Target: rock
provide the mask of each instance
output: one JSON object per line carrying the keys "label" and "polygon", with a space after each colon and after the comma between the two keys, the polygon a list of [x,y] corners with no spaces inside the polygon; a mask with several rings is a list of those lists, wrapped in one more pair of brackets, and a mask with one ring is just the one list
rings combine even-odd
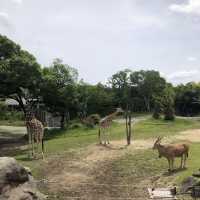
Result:
{"label": "rock", "polygon": [[26,168],[17,163],[17,162],[14,158],[8,157],[0,157],[0,200],[41,200],[46,199],[45,195],[41,194],[37,189],[37,187],[36,183],[30,173],[30,169],[27,170]]}
{"label": "rock", "polygon": [[182,185],[180,191],[182,193],[184,193],[191,189],[192,187],[198,185],[200,183],[198,179],[191,176],[191,177],[186,178],[182,183]]}

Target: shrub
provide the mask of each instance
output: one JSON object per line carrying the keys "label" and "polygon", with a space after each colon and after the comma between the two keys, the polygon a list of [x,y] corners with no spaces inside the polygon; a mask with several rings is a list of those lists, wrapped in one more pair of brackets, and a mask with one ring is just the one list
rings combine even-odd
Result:
{"label": "shrub", "polygon": [[82,120],[83,124],[85,124],[87,126],[92,128],[99,123],[100,119],[101,119],[99,115],[97,114],[92,114],[90,115],[86,118]]}
{"label": "shrub", "polygon": [[168,107],[167,105],[164,111],[164,119],[167,120],[174,120],[175,119],[174,110],[173,106],[169,105]]}

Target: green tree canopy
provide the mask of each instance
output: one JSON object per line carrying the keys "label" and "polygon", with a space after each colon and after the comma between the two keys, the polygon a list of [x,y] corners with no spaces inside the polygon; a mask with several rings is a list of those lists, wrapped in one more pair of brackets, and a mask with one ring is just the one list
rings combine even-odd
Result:
{"label": "green tree canopy", "polygon": [[16,44],[12,41],[7,38],[7,37],[0,35],[0,93],[1,97],[12,98],[16,100],[19,104],[24,112],[26,112],[23,100],[27,97],[24,93],[24,89],[28,90],[32,98],[37,98],[38,96],[39,85],[41,80],[41,71],[40,66],[37,62],[33,55],[32,55],[26,51],[22,50],[20,46]]}
{"label": "green tree canopy", "polygon": [[64,128],[66,117],[69,117],[71,112],[76,110],[77,100],[77,82],[78,74],[77,70],[69,66],[70,65],[63,64],[62,60],[58,59],[55,59],[50,67],[45,67],[43,70],[43,83],[41,89],[41,96],[43,97],[43,101],[46,106],[51,112],[59,114],[61,117],[61,127]]}

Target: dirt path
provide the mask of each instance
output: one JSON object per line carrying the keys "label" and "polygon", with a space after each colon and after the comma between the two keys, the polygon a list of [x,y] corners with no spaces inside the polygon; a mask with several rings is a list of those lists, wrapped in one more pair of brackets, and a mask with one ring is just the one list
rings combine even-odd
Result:
{"label": "dirt path", "polygon": [[[142,121],[143,121],[151,117],[150,115],[146,115],[146,116],[137,117],[133,117],[132,119],[132,123],[134,124],[139,122]],[[126,118],[120,118],[113,120],[118,123],[121,123],[122,124],[126,122],[125,119]]]}
{"label": "dirt path", "polygon": [[26,143],[23,137],[24,136],[26,132],[26,128],[24,127],[5,126],[4,126],[0,126],[0,156],[15,156],[16,152],[17,154],[18,147]]}

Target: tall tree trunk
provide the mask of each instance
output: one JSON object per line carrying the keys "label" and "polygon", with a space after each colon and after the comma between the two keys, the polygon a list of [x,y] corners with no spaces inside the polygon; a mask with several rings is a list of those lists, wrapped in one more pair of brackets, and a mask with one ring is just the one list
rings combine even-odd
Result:
{"label": "tall tree trunk", "polygon": [[65,124],[65,113],[62,113],[61,116],[60,125],[62,130],[63,128],[64,130]]}
{"label": "tall tree trunk", "polygon": [[18,94],[16,98],[13,98],[18,102],[20,107],[24,113],[25,116],[26,113],[27,112],[24,104],[21,96],[19,95]]}
{"label": "tall tree trunk", "polygon": [[144,97],[144,100],[147,111],[150,112],[150,102],[149,98]]}

